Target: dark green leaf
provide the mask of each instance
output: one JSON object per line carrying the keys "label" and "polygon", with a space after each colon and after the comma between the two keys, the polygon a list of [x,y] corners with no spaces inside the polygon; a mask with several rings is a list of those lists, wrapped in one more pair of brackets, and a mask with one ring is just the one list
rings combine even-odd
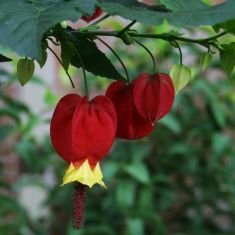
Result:
{"label": "dark green leaf", "polygon": [[223,23],[217,24],[213,27],[216,32],[220,32],[219,31],[221,28],[233,34],[235,34],[235,19],[234,19],[227,21]]}
{"label": "dark green leaf", "polygon": [[0,55],[0,62],[9,62],[13,60],[1,54]]}
{"label": "dark green leaf", "polygon": [[75,21],[85,13],[92,14],[95,8],[96,0],[74,0],[66,1],[62,0],[52,1],[38,1],[34,4],[21,0],[12,0],[10,1],[0,0],[0,4],[1,8],[0,13],[0,43],[5,46],[9,47],[20,54],[20,55],[36,59],[40,61],[42,56],[41,51],[41,41],[44,34],[50,28],[64,20],[70,20]]}
{"label": "dark green leaf", "polygon": [[215,6],[209,7],[197,0],[190,1],[186,0],[181,0],[171,1],[165,0],[164,3],[169,7],[171,7],[174,12],[163,12],[159,11],[156,7],[151,7],[141,4],[136,1],[132,0],[127,1],[107,0],[100,0],[102,8],[107,12],[112,15],[119,15],[127,19],[134,20],[147,24],[154,25],[163,23],[164,20],[168,20],[172,25],[183,27],[188,26],[211,25],[229,20],[234,18],[235,4],[235,0],[228,0],[221,4]]}
{"label": "dark green leaf", "polygon": [[[81,56],[86,70],[92,73],[97,76],[100,76],[116,80],[126,80],[122,76],[116,69],[111,62],[105,55],[104,53],[99,50],[94,42],[87,39],[79,38],[74,43],[74,47]],[[81,67],[81,64],[78,56],[77,56],[75,52],[74,55],[72,59],[71,64],[79,68]]]}
{"label": "dark green leaf", "polygon": [[65,40],[63,41],[61,41],[61,57],[64,67],[66,71],[68,70],[71,59],[74,54],[74,50],[73,45],[68,42]]}

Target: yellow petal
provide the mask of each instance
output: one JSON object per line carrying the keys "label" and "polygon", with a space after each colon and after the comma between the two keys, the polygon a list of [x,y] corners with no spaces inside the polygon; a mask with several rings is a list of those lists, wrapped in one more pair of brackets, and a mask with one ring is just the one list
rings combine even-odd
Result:
{"label": "yellow petal", "polygon": [[64,185],[68,183],[77,182],[81,182],[79,183],[89,186],[90,188],[96,183],[101,185],[101,186],[106,188],[106,187],[103,181],[102,182],[103,176],[102,171],[101,171],[99,163],[97,163],[96,167],[92,170],[89,164],[88,160],[87,160],[78,168],[77,168],[71,163],[63,179],[63,181],[62,185]]}

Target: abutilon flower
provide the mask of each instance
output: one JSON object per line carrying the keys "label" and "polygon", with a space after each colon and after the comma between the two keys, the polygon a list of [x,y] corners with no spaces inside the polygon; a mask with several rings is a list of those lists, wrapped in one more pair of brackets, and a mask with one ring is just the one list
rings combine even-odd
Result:
{"label": "abutilon flower", "polygon": [[92,16],[85,16],[85,15],[81,17],[82,19],[88,23],[92,21],[102,15],[103,12],[101,8],[99,7],[98,6]]}
{"label": "abutilon flower", "polygon": [[106,94],[112,101],[115,107],[117,115],[117,128],[116,137],[124,139],[131,140],[142,138],[150,134],[153,129],[153,125],[148,121],[145,120],[138,112],[135,106],[133,96],[134,84],[127,85],[122,81],[114,81],[108,88]]}
{"label": "abutilon flower", "polygon": [[90,187],[97,183],[105,187],[104,183],[102,180],[103,176],[100,167],[99,163],[109,151],[114,141],[117,123],[116,112],[113,104],[109,98],[104,96],[98,96],[90,101],[88,101],[86,96],[82,97],[75,94],[70,94],[65,96],[59,101],[52,117],[50,131],[52,144],[57,152],[69,165],[69,167],[63,179],[63,185],[72,182],[79,182]]}
{"label": "abutilon flower", "polygon": [[174,101],[175,93],[173,83],[169,75],[161,73],[152,75],[144,73],[138,76],[134,81],[133,79],[134,86],[134,90],[133,94],[135,107],[140,115],[146,120],[153,124],[167,114],[170,110],[172,106]]}

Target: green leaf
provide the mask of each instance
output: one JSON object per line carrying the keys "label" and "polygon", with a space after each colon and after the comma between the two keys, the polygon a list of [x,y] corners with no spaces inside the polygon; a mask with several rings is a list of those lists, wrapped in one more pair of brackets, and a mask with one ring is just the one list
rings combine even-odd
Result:
{"label": "green leaf", "polygon": [[222,110],[222,106],[217,99],[210,101],[210,105],[213,117],[214,117],[215,121],[220,128],[224,128],[226,124],[226,118],[223,108]]}
{"label": "green leaf", "polygon": [[184,65],[174,65],[171,70],[170,73],[170,75],[172,79],[174,85],[175,91],[176,94],[183,88],[186,86],[189,81],[191,77],[191,72],[190,68]]}
{"label": "green leaf", "polygon": [[208,67],[211,62],[212,58],[212,55],[209,53],[205,53],[201,55],[200,62],[200,66],[202,70],[204,70]]}
{"label": "green leaf", "polygon": [[125,171],[130,175],[136,180],[142,183],[147,184],[150,182],[150,178],[148,168],[140,161],[135,161],[130,164],[131,165],[126,166]]}
{"label": "green leaf", "polygon": [[[104,53],[99,50],[94,42],[87,39],[82,38],[78,38],[74,43],[74,47],[81,56],[86,70],[92,73],[97,76],[105,77],[110,79],[119,80],[124,80],[125,82],[125,79],[116,69],[111,62],[105,55]],[[75,52],[74,55],[71,61],[71,64],[79,68],[81,67],[81,64],[79,59]]]}
{"label": "green leaf", "polygon": [[234,43],[220,45],[222,46],[222,49],[220,51],[220,60],[223,68],[227,74],[228,78],[230,78],[232,73],[234,69],[235,63],[235,43],[233,42]]}
{"label": "green leaf", "polygon": [[0,55],[0,62],[9,62],[13,60],[1,54]]}
{"label": "green leaf", "polygon": [[95,9],[96,0],[74,0],[66,1],[62,0],[52,1],[38,1],[33,4],[28,1],[11,0],[11,1],[0,0],[0,4],[1,8],[0,13],[0,43],[5,46],[7,46],[21,55],[24,56],[36,59],[40,61],[42,56],[41,51],[41,41],[45,32],[57,24],[64,20],[70,20],[75,21],[84,14],[86,13],[91,15]]}
{"label": "green leaf", "polygon": [[34,73],[35,68],[34,61],[26,58],[27,59],[20,59],[17,64],[17,73],[19,81],[23,87],[30,79],[31,79]]}
{"label": "green leaf", "polygon": [[131,0],[126,1],[108,0],[100,0],[101,4],[100,4],[104,11],[105,11],[112,15],[119,15],[127,19],[136,20],[145,24],[155,25],[160,24],[164,22],[164,20],[168,20],[172,25],[182,27],[191,26],[210,25],[214,25],[218,23],[224,22],[228,20],[234,19],[235,4],[235,0],[228,0],[221,4],[215,6],[209,7],[198,0],[194,0],[190,1],[186,0],[176,0],[174,1],[166,0],[163,2],[172,8],[173,12],[169,12],[161,11],[157,6],[151,7],[138,3],[137,1]]}

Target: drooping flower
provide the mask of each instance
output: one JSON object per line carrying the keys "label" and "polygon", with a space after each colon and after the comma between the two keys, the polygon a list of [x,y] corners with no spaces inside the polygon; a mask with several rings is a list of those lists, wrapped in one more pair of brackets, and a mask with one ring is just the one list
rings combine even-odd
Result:
{"label": "drooping flower", "polygon": [[82,19],[88,23],[92,21],[102,15],[103,12],[101,8],[99,7],[98,6],[92,16],[87,16],[85,15],[81,17]]}
{"label": "drooping flower", "polygon": [[122,81],[114,81],[108,88],[106,94],[112,101],[115,107],[117,115],[117,128],[116,137],[129,140],[139,139],[144,137],[150,134],[153,129],[153,125],[140,116],[134,104],[133,94],[134,84],[127,85]]}
{"label": "drooping flower", "polygon": [[82,97],[75,94],[70,94],[65,96],[59,101],[52,117],[50,131],[52,144],[57,152],[69,165],[69,167],[63,179],[63,184],[65,184],[76,181],[81,183],[90,187],[97,183],[103,186],[105,186],[102,180],[103,176],[99,164],[100,160],[103,159],[110,149],[114,141],[117,122],[115,109],[110,99],[104,96],[98,96],[90,101],[88,101],[86,96]]}
{"label": "drooping flower", "polygon": [[169,75],[161,73],[152,75],[144,73],[138,76],[134,81],[133,79],[134,87],[134,101],[136,108],[141,116],[146,120],[153,124],[167,114],[170,110],[173,104],[175,95],[173,83]]}

